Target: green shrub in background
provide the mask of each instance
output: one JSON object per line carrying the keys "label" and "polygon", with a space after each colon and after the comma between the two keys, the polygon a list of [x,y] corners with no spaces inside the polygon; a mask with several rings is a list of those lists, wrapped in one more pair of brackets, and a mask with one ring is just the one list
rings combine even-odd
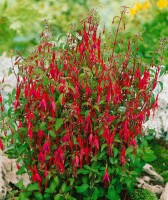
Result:
{"label": "green shrub in background", "polygon": [[[168,2],[165,0],[145,0],[143,1],[136,1],[132,7],[130,9],[130,16],[126,19],[130,22],[129,25],[132,30],[137,31],[137,27],[141,28],[142,33],[142,40],[143,40],[140,46],[140,50],[144,57],[152,57],[151,52],[152,52],[155,45],[161,39],[159,38],[168,37],[168,18],[167,20],[168,12]],[[167,51],[166,49],[164,58],[163,59],[167,70],[168,68],[168,49]]]}

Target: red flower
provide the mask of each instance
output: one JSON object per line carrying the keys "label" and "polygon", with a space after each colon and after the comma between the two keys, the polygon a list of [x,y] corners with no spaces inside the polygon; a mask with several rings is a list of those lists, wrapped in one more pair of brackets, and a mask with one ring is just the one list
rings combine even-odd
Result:
{"label": "red flower", "polygon": [[105,173],[103,177],[103,181],[106,185],[109,181],[110,183],[110,177],[108,171],[108,167],[106,167]]}
{"label": "red flower", "polygon": [[0,103],[2,103],[2,96],[0,92]]}
{"label": "red flower", "polygon": [[51,153],[50,152],[50,142],[48,140],[44,143],[43,147],[43,151],[47,154]]}
{"label": "red flower", "polygon": [[0,140],[0,149],[3,150],[4,150],[4,148],[1,138]]}
{"label": "red flower", "polygon": [[38,155],[38,159],[40,163],[44,164],[46,160],[46,154],[41,151],[40,152]]}
{"label": "red flower", "polygon": [[131,144],[132,146],[136,146],[137,144],[135,139],[132,139]]}

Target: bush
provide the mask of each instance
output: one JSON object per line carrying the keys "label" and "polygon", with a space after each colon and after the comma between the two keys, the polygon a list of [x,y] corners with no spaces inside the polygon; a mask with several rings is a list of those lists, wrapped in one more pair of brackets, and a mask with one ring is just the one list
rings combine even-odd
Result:
{"label": "bush", "polygon": [[131,196],[131,200],[158,200],[157,196],[153,193],[147,190],[143,189],[135,189],[134,192],[132,192],[130,196]]}
{"label": "bush", "polygon": [[[139,56],[138,45],[139,35],[132,35],[123,31],[125,27],[123,19],[126,9],[125,7],[118,18],[119,20],[115,33],[111,34],[99,30],[99,22],[97,14],[94,12],[86,19],[82,21],[80,25],[68,35],[65,43],[53,42],[48,28],[42,34],[41,42],[30,56],[25,59],[19,56],[15,63],[18,67],[19,71],[17,79],[17,85],[14,103],[14,113],[13,118],[16,122],[17,129],[11,136],[15,149],[15,155],[19,156],[18,162],[23,165],[19,170],[18,175],[24,173],[26,169],[30,175],[33,183],[26,188],[21,183],[17,186],[20,190],[19,199],[24,199],[28,198],[35,199],[96,199],[100,198],[115,199],[120,199],[120,191],[131,190],[136,179],[146,161],[152,161],[155,157],[152,151],[147,147],[147,143],[143,136],[142,125],[150,114],[150,108],[157,108],[157,98],[155,102],[152,92],[156,85],[158,74],[161,67],[153,68],[154,64],[153,62],[148,66],[146,62]],[[163,40],[162,46],[158,51],[163,50],[164,44]]]}

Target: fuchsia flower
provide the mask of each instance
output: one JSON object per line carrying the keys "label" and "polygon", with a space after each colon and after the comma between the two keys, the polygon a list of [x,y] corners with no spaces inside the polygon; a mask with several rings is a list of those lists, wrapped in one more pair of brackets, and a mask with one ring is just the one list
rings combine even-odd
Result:
{"label": "fuchsia flower", "polygon": [[29,167],[29,168],[32,173],[32,181],[37,182],[38,182],[39,187],[40,187],[42,180],[42,179],[37,169],[37,166],[35,165],[32,166],[34,167]]}
{"label": "fuchsia flower", "polygon": [[50,152],[50,141],[48,140],[47,139],[43,146],[43,151],[47,154],[51,153]]}
{"label": "fuchsia flower", "polygon": [[28,131],[28,135],[31,140],[32,140],[33,136],[33,134],[32,130],[29,129]]}
{"label": "fuchsia flower", "polygon": [[2,96],[0,92],[0,103],[2,103]]}
{"label": "fuchsia flower", "polygon": [[134,146],[138,145],[137,144],[136,140],[134,139],[131,140],[131,145]]}
{"label": "fuchsia flower", "polygon": [[38,161],[42,164],[44,164],[46,160],[46,155],[44,151],[44,154],[41,150],[40,153],[38,155]]}
{"label": "fuchsia flower", "polygon": [[3,152],[4,149],[4,146],[1,139],[0,140],[0,148]]}
{"label": "fuchsia flower", "polygon": [[42,130],[38,130],[38,137],[41,138],[44,136],[44,132]]}
{"label": "fuchsia flower", "polygon": [[103,181],[106,185],[107,184],[110,182],[110,177],[108,171],[108,167],[106,167],[104,176],[103,177]]}

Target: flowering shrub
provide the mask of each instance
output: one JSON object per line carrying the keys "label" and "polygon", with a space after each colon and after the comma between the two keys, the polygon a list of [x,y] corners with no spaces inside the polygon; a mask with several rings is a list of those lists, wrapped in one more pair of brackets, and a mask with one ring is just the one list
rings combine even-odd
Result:
{"label": "flowering shrub", "polygon": [[[115,199],[120,199],[120,193],[132,188],[133,184],[145,161],[153,160],[154,156],[151,150],[146,146],[146,142],[143,137],[142,125],[149,116],[151,107],[154,110],[157,106],[157,100],[155,101],[152,92],[156,86],[159,70],[159,65],[154,73],[152,61],[149,66],[145,62],[139,55],[138,45],[139,35],[132,35],[121,30],[125,30],[125,26],[123,18],[127,8],[124,8],[119,19],[116,31],[112,34],[106,33],[105,29],[101,32],[98,27],[99,23],[96,13],[92,13],[88,19],[82,21],[80,26],[71,32],[64,43],[59,46],[56,42],[51,42],[50,33],[47,31],[42,34],[41,42],[31,56],[26,59],[17,58],[14,64],[18,66],[19,74],[18,72],[16,92],[14,103],[15,116],[17,129],[15,133],[10,135],[14,142],[16,154],[20,156],[19,161],[23,164],[18,173],[25,173],[25,166],[32,179],[33,184],[29,185],[26,190],[21,182],[17,186],[21,191],[19,197],[21,199],[29,198],[42,199],[96,199],[100,198]],[[164,45],[164,40],[159,50],[163,51]]]}

